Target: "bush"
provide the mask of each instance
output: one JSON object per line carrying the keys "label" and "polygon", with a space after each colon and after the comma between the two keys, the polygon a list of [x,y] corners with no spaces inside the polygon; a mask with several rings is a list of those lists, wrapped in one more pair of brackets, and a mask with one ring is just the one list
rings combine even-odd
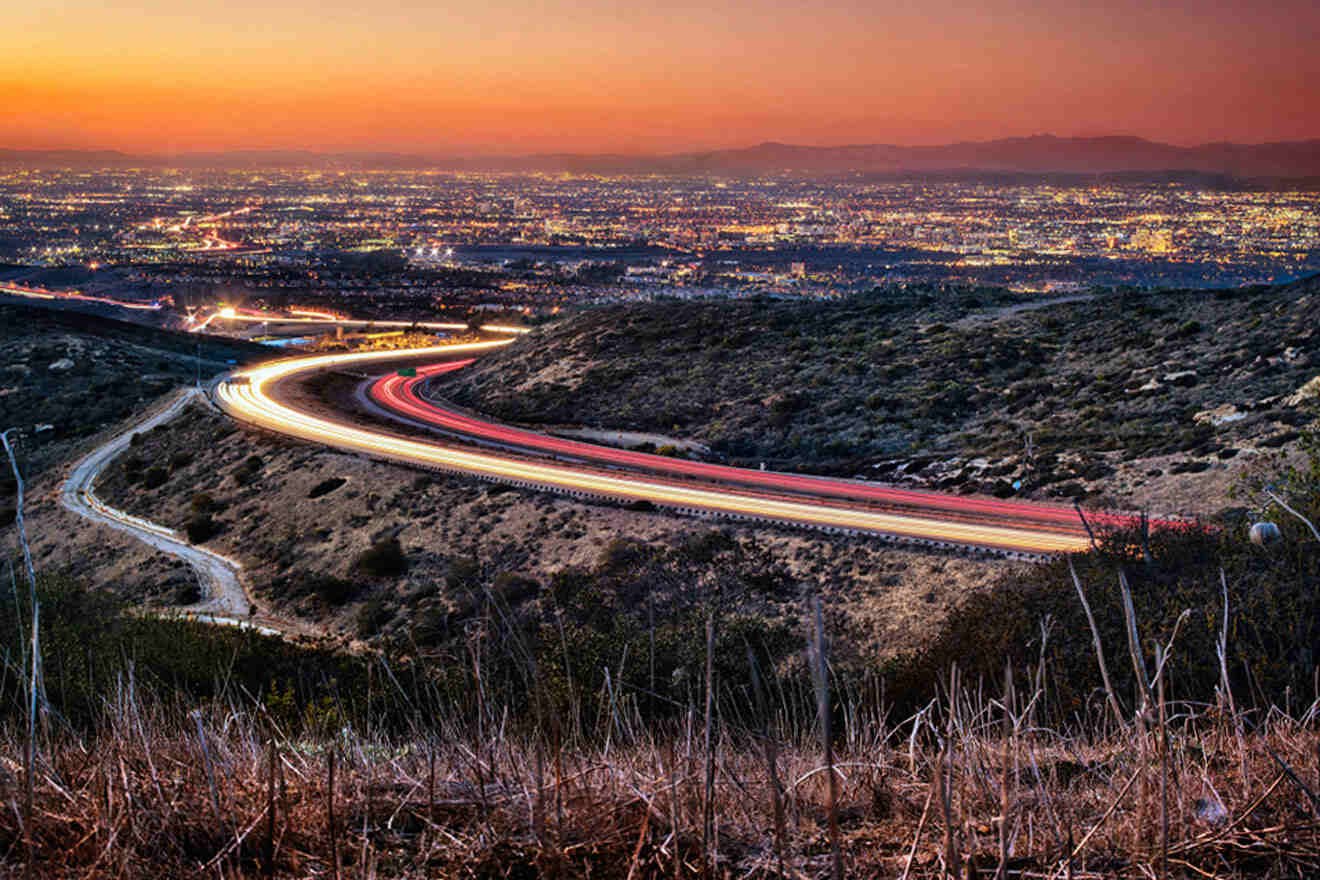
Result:
{"label": "bush", "polygon": [[142,487],[149,490],[157,488],[166,483],[170,474],[165,468],[158,466],[153,466],[144,473],[141,481]]}
{"label": "bush", "polygon": [[253,455],[246,459],[233,470],[233,477],[236,483],[241,486],[245,486],[253,482],[263,466],[263,461],[259,456]]}
{"label": "bush", "polygon": [[198,492],[193,495],[190,503],[190,507],[194,515],[204,515],[213,513],[220,510],[220,505],[208,492]]}
{"label": "bush", "polygon": [[316,499],[332,492],[346,484],[346,478],[334,477],[328,478],[316,484],[309,492],[307,497],[310,499]]}
{"label": "bush", "polygon": [[220,531],[220,524],[212,518],[210,512],[194,515],[186,524],[185,529],[189,542],[193,544],[201,544],[208,540]]}
{"label": "bush", "polygon": [[[1269,550],[1248,544],[1244,527],[1214,531],[1199,527],[1154,530],[1149,537],[1150,563],[1144,561],[1141,536],[1135,529],[1102,536],[1100,550],[1072,557],[1094,612],[1117,696],[1128,705],[1136,684],[1127,657],[1125,627],[1117,583],[1120,569],[1130,582],[1138,626],[1145,645],[1167,641],[1180,614],[1190,609],[1169,659],[1170,681],[1179,699],[1213,701],[1220,675],[1214,642],[1222,622],[1221,568],[1227,581],[1231,616],[1227,663],[1233,689],[1262,703],[1284,703],[1286,694],[1312,691],[1316,645],[1320,643],[1320,559],[1315,540],[1301,523],[1280,520],[1285,540]],[[1040,662],[1040,622],[1048,617],[1054,621],[1045,659],[1051,674],[1050,701],[1064,719],[1097,701],[1101,687],[1090,633],[1065,560],[1061,559],[1020,572],[996,589],[974,595],[952,613],[942,633],[925,648],[891,665],[889,679],[896,714],[913,710],[929,699],[931,685],[956,662],[968,681],[1002,675],[1006,661],[1019,668]],[[1294,500],[1308,516],[1320,511],[1320,480],[1312,480],[1308,494]]]}
{"label": "bush", "polygon": [[409,564],[396,535],[374,544],[360,555],[354,563],[354,567],[376,577],[401,575],[407,572]]}
{"label": "bush", "polygon": [[536,596],[540,589],[540,583],[533,578],[508,571],[498,574],[491,585],[492,594],[511,606]]}
{"label": "bush", "polygon": [[364,604],[357,617],[357,634],[359,638],[366,639],[378,633],[381,629],[393,616],[391,611],[380,598],[373,598]]}
{"label": "bush", "polygon": [[307,585],[319,598],[331,605],[342,605],[358,595],[359,588],[356,583],[329,575],[321,575],[311,578]]}
{"label": "bush", "polygon": [[137,483],[142,479],[143,469],[145,466],[141,458],[134,455],[130,455],[125,457],[121,465],[125,481],[130,485]]}
{"label": "bush", "polygon": [[[66,722],[76,730],[90,730],[105,715],[104,694],[113,694],[118,682],[128,681],[128,663],[142,691],[154,686],[181,705],[201,705],[223,693],[267,693],[276,680],[293,687],[295,708],[324,695],[328,680],[346,705],[354,707],[353,724],[362,723],[368,664],[361,658],[229,627],[131,613],[108,590],[95,590],[63,576],[38,575],[43,653],[53,661],[49,699],[63,726]],[[0,602],[0,651],[11,657],[21,656],[20,621],[30,617],[25,588],[18,601]],[[22,717],[22,678],[0,675],[0,719],[11,724]],[[196,601],[195,585],[183,585],[175,596],[180,602]],[[377,720],[388,704],[377,696],[373,701]],[[300,729],[300,716],[277,719]]]}
{"label": "bush", "polygon": [[172,455],[169,462],[169,467],[172,472],[186,467],[192,463],[194,459],[194,455],[190,452],[177,452]]}

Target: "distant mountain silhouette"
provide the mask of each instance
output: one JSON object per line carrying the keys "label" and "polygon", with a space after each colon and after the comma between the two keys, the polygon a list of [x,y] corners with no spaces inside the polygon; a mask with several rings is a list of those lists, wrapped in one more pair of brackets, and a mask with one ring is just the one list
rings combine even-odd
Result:
{"label": "distant mountain silhouette", "polygon": [[815,148],[765,142],[752,148],[696,154],[674,158],[697,169],[767,171],[783,169],[838,172],[851,171],[948,171],[952,170],[1036,173],[1110,173],[1140,171],[1191,171],[1242,177],[1305,177],[1320,174],[1320,140],[1246,145],[1219,143],[1184,148],[1128,136],[1069,138],[1041,135],[1028,137],[924,147],[869,145]]}
{"label": "distant mountain silhouette", "polygon": [[1122,174],[1136,172],[1168,173],[1189,172],[1233,178],[1320,178],[1320,140],[1250,144],[1214,143],[1185,148],[1129,136],[1074,138],[1037,135],[988,141],[913,147],[879,144],[819,147],[767,142],[745,148],[657,156],[559,153],[506,157],[445,157],[388,152],[337,152],[253,150],[137,157],[114,151],[39,150],[35,151],[0,150],[0,165],[99,167],[163,166],[186,167],[306,167],[356,169],[428,169],[689,174],[698,173],[757,174],[784,172],[831,173],[861,172],[876,173],[969,172],[1024,174]]}

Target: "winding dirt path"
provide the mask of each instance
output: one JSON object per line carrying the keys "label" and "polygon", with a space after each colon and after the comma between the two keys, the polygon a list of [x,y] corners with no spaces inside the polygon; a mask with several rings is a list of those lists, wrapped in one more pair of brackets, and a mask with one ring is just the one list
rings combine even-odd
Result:
{"label": "winding dirt path", "polygon": [[207,598],[196,605],[180,609],[186,616],[212,623],[250,628],[269,634],[280,634],[282,630],[248,619],[253,606],[241,582],[241,564],[230,558],[190,543],[175,530],[107,505],[94,494],[94,482],[100,471],[128,447],[134,434],[147,431],[174,418],[194,400],[204,399],[194,387],[180,390],[169,403],[144,420],[123,431],[89,453],[75,464],[60,489],[59,504],[81,517],[131,535],[158,550],[188,562],[197,572]]}

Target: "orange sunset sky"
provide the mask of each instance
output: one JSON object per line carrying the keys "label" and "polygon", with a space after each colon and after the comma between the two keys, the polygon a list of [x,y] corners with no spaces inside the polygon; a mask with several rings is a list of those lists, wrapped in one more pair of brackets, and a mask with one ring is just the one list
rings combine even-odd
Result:
{"label": "orange sunset sky", "polygon": [[1130,134],[1181,144],[1223,140],[1250,142],[1320,138],[1320,5],[1312,0],[1170,2],[827,0],[810,4],[763,0],[629,4],[591,0],[493,0],[485,2],[229,0],[106,2],[99,0],[35,0],[9,6],[0,33],[0,148],[107,148],[151,153],[246,148],[402,150],[435,154],[564,151],[672,152],[747,145],[766,140],[816,144],[874,143],[923,144],[1051,132],[1059,135]]}

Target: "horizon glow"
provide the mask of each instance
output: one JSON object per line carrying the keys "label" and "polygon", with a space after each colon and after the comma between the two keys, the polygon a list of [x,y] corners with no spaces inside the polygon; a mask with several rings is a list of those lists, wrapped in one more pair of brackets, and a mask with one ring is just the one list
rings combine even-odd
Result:
{"label": "horizon glow", "polygon": [[1241,0],[1178,0],[1158,6],[1125,0],[1099,6],[1076,0],[991,0],[974,6],[952,0],[831,0],[809,7],[773,0],[634,6],[603,0],[511,0],[465,5],[386,0],[372,5],[295,0],[176,3],[148,0],[113,7],[87,0],[59,0],[10,10],[0,41],[0,148],[116,149],[149,154],[232,149],[396,150],[437,155],[513,155],[552,151],[661,153],[743,146],[764,141],[828,145],[856,143],[929,144],[1050,133],[1061,135],[1129,134],[1184,145],[1216,141],[1256,142],[1320,138],[1320,8],[1307,0],[1285,0],[1264,6]]}

